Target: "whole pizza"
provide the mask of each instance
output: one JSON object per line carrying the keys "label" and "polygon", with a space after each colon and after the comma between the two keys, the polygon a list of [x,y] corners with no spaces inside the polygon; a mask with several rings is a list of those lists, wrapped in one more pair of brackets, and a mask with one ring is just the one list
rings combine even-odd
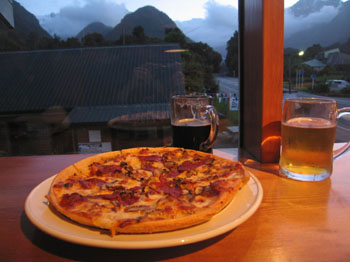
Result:
{"label": "whole pizza", "polygon": [[52,183],[47,198],[55,209],[72,220],[84,225],[110,230],[111,234],[122,233],[149,233],[176,230],[203,223],[219,212],[233,199],[235,195],[249,180],[249,175],[240,163],[222,158],[211,154],[179,148],[163,147],[159,148],[136,148],[99,154],[80,161],[66,168],[57,174]]}

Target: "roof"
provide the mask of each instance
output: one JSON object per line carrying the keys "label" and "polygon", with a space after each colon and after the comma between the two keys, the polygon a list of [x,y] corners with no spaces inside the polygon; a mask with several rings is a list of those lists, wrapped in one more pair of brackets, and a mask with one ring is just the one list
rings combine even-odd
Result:
{"label": "roof", "polygon": [[327,65],[322,62],[316,59],[312,59],[312,60],[307,61],[302,64],[305,64],[311,67],[324,67]]}
{"label": "roof", "polygon": [[185,92],[185,86],[180,53],[165,52],[166,50],[179,48],[178,44],[160,44],[154,45],[120,46],[89,48],[12,52],[0,53],[0,113],[9,112],[17,112],[40,111],[56,106],[60,106],[69,110],[75,107],[87,107],[117,105],[125,105],[163,103],[168,103],[171,95]]}
{"label": "roof", "polygon": [[330,53],[328,57],[327,64],[334,65],[350,65],[350,55],[342,53]]}
{"label": "roof", "polygon": [[108,122],[110,126],[118,122],[122,122],[153,120],[155,121],[164,120],[164,121],[169,120],[170,117],[169,110],[170,112],[169,103],[161,103],[159,104],[144,104],[122,105],[99,106],[89,107],[77,107],[72,110],[68,115],[64,121],[64,123],[104,123]]}

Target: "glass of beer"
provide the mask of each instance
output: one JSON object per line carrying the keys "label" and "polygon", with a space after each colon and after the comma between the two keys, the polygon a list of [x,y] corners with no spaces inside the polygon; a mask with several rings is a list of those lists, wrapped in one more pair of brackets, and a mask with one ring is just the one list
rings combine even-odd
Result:
{"label": "glass of beer", "polygon": [[212,152],[212,148],[218,131],[219,119],[218,115],[215,109],[211,104],[212,99],[210,96],[202,95],[178,95],[171,98],[171,122],[173,137],[173,146],[189,149],[199,150],[205,152]]}
{"label": "glass of beer", "polygon": [[333,159],[346,151],[349,147],[349,142],[339,149],[333,152],[333,146],[335,141],[337,120],[341,117],[346,115],[350,115],[350,107],[343,108],[338,110],[336,101],[331,99],[315,98],[294,98],[292,99],[286,99],[283,107],[282,126],[282,144],[281,155],[279,164],[281,176],[287,177],[295,180],[306,181],[321,181],[329,177],[332,173]]}

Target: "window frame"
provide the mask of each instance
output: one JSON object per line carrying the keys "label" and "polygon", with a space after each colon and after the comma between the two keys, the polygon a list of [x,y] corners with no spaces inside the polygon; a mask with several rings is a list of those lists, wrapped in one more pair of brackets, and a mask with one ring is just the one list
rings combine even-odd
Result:
{"label": "window frame", "polygon": [[281,135],[281,126],[283,91],[283,65],[284,43],[284,1],[278,0],[265,1],[263,0],[238,0],[239,18],[239,56],[240,70],[239,74],[240,84],[240,152],[247,153],[256,160],[263,163],[276,163],[279,159]]}

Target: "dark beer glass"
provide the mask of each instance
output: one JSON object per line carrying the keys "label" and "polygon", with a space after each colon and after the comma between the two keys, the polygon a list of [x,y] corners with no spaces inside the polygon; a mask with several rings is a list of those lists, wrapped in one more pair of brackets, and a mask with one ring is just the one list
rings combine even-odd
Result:
{"label": "dark beer glass", "polygon": [[173,147],[181,147],[189,149],[199,150],[205,152],[212,152],[212,148],[218,131],[219,120],[218,115],[215,109],[211,104],[212,99],[210,96],[202,95],[178,95],[171,98],[171,121],[173,136]]}

